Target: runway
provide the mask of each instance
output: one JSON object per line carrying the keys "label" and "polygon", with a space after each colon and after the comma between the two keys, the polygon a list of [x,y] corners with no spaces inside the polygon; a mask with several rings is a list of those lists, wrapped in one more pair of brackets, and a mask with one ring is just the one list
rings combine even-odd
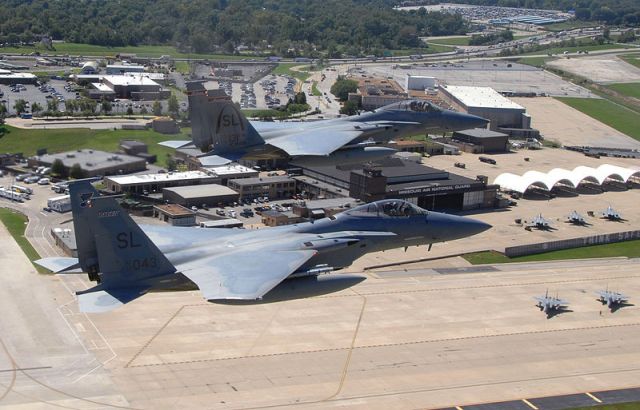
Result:
{"label": "runway", "polygon": [[[0,317],[0,329],[6,350],[0,371],[1,406],[64,406],[72,408],[220,408],[229,409],[298,407],[307,408],[347,407],[356,408],[522,408],[526,400],[539,409],[560,408],[593,395],[604,402],[619,393],[601,393],[610,390],[637,388],[640,372],[637,356],[640,345],[640,313],[637,306],[631,305],[612,313],[596,301],[594,292],[607,286],[630,295],[632,304],[640,294],[640,260],[616,259],[486,266],[460,269],[438,267],[416,270],[375,271],[361,274],[323,276],[317,284],[298,280],[287,281],[260,305],[209,304],[196,292],[171,292],[150,294],[109,314],[81,315],[68,290],[84,289],[90,285],[83,275],[49,276],[35,274],[20,253],[7,251],[2,254],[1,266],[13,266],[3,273],[3,308],[20,312],[28,308],[29,314],[6,314]],[[549,319],[535,307],[533,297],[548,290],[569,301],[569,311]],[[24,333],[34,340],[34,349],[24,344]],[[26,291],[33,287],[38,303]],[[630,398],[635,389],[618,394]]]}

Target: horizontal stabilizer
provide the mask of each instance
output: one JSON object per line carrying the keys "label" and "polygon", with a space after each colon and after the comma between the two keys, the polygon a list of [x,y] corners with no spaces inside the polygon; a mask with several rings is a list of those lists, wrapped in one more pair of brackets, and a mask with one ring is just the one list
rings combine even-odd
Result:
{"label": "horizontal stabilizer", "polygon": [[141,287],[127,288],[111,289],[103,290],[98,286],[82,292],[77,292],[78,302],[80,311],[86,313],[100,313],[110,311],[136,299],[145,294],[150,288],[139,288]]}
{"label": "horizontal stabilizer", "polygon": [[44,258],[33,262],[46,269],[55,273],[70,272],[81,272],[80,267],[79,261],[77,258],[63,257],[52,257],[48,258]]}
{"label": "horizontal stabilizer", "polygon": [[176,149],[185,147],[193,143],[189,140],[170,140],[166,141],[163,141],[158,144],[167,147]]}

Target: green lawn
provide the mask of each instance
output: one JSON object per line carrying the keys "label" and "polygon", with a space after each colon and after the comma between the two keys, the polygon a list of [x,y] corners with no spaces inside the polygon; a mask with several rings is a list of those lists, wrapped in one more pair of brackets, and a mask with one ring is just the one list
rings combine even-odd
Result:
{"label": "green lawn", "polygon": [[427,42],[428,48],[401,49],[392,50],[388,50],[392,56],[404,56],[422,54],[433,54],[437,53],[454,51],[456,47],[445,45],[443,45]]}
{"label": "green lawn", "polygon": [[[8,208],[0,208],[0,220],[5,226],[9,232],[28,258],[33,262],[34,260],[41,259],[39,255],[24,235],[28,218],[23,214]],[[35,265],[34,265],[40,273],[46,272],[45,270]]]}
{"label": "green lawn", "polygon": [[604,99],[557,97],[557,99],[570,106],[636,139],[640,140],[640,114],[629,109]]}
{"label": "green lawn", "polygon": [[569,30],[574,28],[593,27],[599,26],[598,24],[593,22],[576,20],[570,20],[565,22],[557,23],[546,25],[544,27],[546,30],[555,32]]}
{"label": "green lawn", "polygon": [[296,78],[303,82],[311,75],[306,71],[291,70],[292,67],[301,66],[301,68],[309,68],[309,66],[304,66],[299,63],[279,63],[276,67],[272,72],[272,74],[281,75],[288,75],[292,77]]}
{"label": "green lawn", "polygon": [[430,38],[426,40],[430,44],[446,45],[455,46],[463,46],[469,45],[469,40],[470,42],[471,37],[467,36],[459,36],[461,37],[438,38]]}
{"label": "green lawn", "polygon": [[628,54],[630,55],[624,55],[619,57],[623,59],[623,60],[637,67],[638,68],[640,68],[640,54]]}
{"label": "green lawn", "polygon": [[518,257],[510,258],[501,253],[490,251],[471,253],[462,256],[473,265],[482,264],[513,263],[516,262],[531,262],[556,260],[594,258],[615,257],[623,256],[630,257],[640,257],[640,240],[629,241],[600,245],[554,251],[543,253]]}
{"label": "green lawn", "polygon": [[159,166],[166,166],[166,153],[173,153],[173,149],[157,145],[160,141],[190,139],[190,129],[183,129],[181,134],[171,135],[165,135],[149,130],[102,130],[80,129],[20,129],[5,125],[5,134],[0,139],[0,152],[21,152],[27,156],[34,155],[39,148],[46,148],[51,153],[87,148],[112,152],[118,150],[119,140],[124,139],[135,139],[148,144],[149,153],[157,155]]}
{"label": "green lawn", "polygon": [[525,64],[537,67],[542,67],[549,61],[554,59],[550,57],[525,57],[517,60],[518,63]]}
{"label": "green lawn", "polygon": [[554,47],[536,51],[520,54],[523,56],[532,55],[549,54],[563,54],[566,50],[570,53],[575,53],[579,51],[596,51],[600,50],[623,49],[628,49],[632,47],[626,45],[612,44],[604,44],[600,45],[596,44],[597,45],[587,45],[571,47]]}
{"label": "green lawn", "polygon": [[317,83],[315,80],[312,84],[312,95],[315,96],[319,96],[321,97],[323,95],[321,91],[317,88]]}
{"label": "green lawn", "polygon": [[149,45],[118,47],[110,47],[77,43],[54,43],[54,50],[50,50],[46,49],[40,45],[33,46],[11,47],[0,48],[0,52],[5,53],[21,53],[28,54],[37,51],[44,54],[64,55],[103,56],[114,56],[121,53],[132,54],[143,57],[159,57],[163,55],[167,55],[174,58],[194,58],[224,60],[237,60],[253,56],[245,55],[204,54],[186,53],[179,52],[174,46],[153,46]]}
{"label": "green lawn", "polygon": [[606,86],[611,89],[617,92],[624,95],[640,99],[640,83],[618,83],[616,84],[610,84]]}
{"label": "green lawn", "polygon": [[[640,410],[640,402],[631,402],[633,403],[610,404],[594,406],[574,408],[569,410]],[[595,394],[597,397],[597,392]]]}
{"label": "green lawn", "polygon": [[188,62],[184,61],[176,61],[175,64],[176,71],[183,74],[189,74],[190,72],[190,67]]}

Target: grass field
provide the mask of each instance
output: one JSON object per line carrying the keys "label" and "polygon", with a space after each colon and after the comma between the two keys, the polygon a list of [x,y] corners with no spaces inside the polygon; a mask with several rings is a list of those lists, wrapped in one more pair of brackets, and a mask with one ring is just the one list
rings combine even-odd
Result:
{"label": "grass field", "polygon": [[249,55],[243,55],[205,54],[185,53],[179,52],[174,46],[153,46],[149,45],[118,47],[110,47],[77,43],[54,43],[54,50],[49,50],[39,45],[34,46],[12,47],[8,47],[0,48],[1,53],[22,53],[27,54],[37,51],[44,54],[61,55],[106,56],[114,56],[121,53],[132,54],[143,57],[159,57],[165,55],[175,58],[194,58],[224,60],[238,60],[247,57],[253,57]]}
{"label": "grass field", "polygon": [[312,84],[312,95],[315,96],[319,96],[321,97],[323,95],[321,91],[317,88],[317,83],[315,80]]}
{"label": "grass field", "polygon": [[473,265],[482,264],[511,263],[520,262],[532,262],[558,260],[573,259],[616,257],[622,256],[631,257],[640,257],[640,240],[635,240],[602,245],[597,245],[578,248],[561,250],[525,256],[510,258],[501,253],[490,251],[471,253],[462,256]]}
{"label": "grass field", "polygon": [[640,410],[640,402],[634,402],[632,403],[610,404],[594,406],[573,408],[569,410]]}
{"label": "grass field", "polygon": [[525,57],[517,60],[518,63],[525,64],[537,67],[542,67],[549,61],[553,60],[553,58],[549,57]]}
{"label": "grass field", "polygon": [[[301,63],[280,63],[272,72],[272,74],[281,75],[288,75],[298,79],[303,82],[311,75],[307,71],[291,70],[292,67],[301,66]],[[303,66],[300,68],[309,68]]]}
{"label": "grass field", "polygon": [[636,112],[605,99],[581,98],[557,97],[557,99],[570,106],[614,128],[619,131],[632,137],[640,141],[640,114]]}
{"label": "grass field", "polygon": [[575,53],[579,51],[596,51],[600,50],[623,49],[628,49],[632,47],[626,45],[612,44],[603,44],[601,45],[588,45],[572,47],[555,47],[521,54],[521,56],[533,55],[548,54],[563,54],[566,50],[570,53]]}
{"label": "grass field", "polygon": [[393,56],[404,56],[422,54],[433,54],[437,53],[454,51],[456,47],[445,45],[441,45],[433,43],[427,42],[428,48],[405,49],[389,50]]}
{"label": "grass field", "polygon": [[468,45],[471,37],[465,36],[458,37],[438,38],[430,38],[426,40],[430,44],[446,45],[453,46],[461,46]]}
{"label": "grass field", "polygon": [[599,26],[597,25],[599,24],[592,22],[576,20],[571,20],[564,22],[545,25],[546,30],[555,32],[569,30],[574,28],[593,27]]}
{"label": "grass field", "polygon": [[190,72],[190,67],[188,62],[184,61],[176,61],[175,64],[176,71],[183,74],[189,74]]}
{"label": "grass field", "polygon": [[148,144],[149,153],[157,155],[157,165],[166,167],[166,153],[173,153],[173,149],[157,145],[160,141],[171,140],[190,139],[190,129],[183,129],[181,134],[173,135],[165,135],[149,130],[140,131],[136,130],[102,130],[80,129],[20,129],[5,125],[5,134],[0,139],[0,152],[21,152],[26,156],[35,155],[37,149],[46,147],[49,153],[88,148],[113,152],[117,150],[120,139],[135,139]]}
{"label": "grass field", "polygon": [[637,67],[638,68],[640,68],[640,54],[630,54],[628,55],[624,55],[620,56],[624,61],[633,65]]}
{"label": "grass field", "polygon": [[632,97],[640,99],[640,83],[619,83],[615,84],[611,84],[607,85],[607,87],[623,95]]}
{"label": "grass field", "polygon": [[[33,262],[34,260],[41,259],[39,255],[24,235],[28,218],[23,214],[8,208],[0,208],[0,220],[5,226],[9,232],[28,258]],[[34,264],[39,273],[43,273],[47,271]]]}

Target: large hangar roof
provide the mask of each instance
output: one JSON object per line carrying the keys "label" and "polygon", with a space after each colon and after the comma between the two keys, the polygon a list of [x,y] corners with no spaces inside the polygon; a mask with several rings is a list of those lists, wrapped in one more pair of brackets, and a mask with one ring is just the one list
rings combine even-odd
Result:
{"label": "large hangar roof", "polygon": [[608,179],[613,179],[625,183],[633,176],[640,177],[640,168],[628,168],[607,164],[603,164],[596,168],[580,166],[571,171],[560,168],[556,168],[546,173],[535,171],[529,171],[522,175],[518,175],[510,173],[505,173],[501,174],[494,180],[494,184],[500,185],[502,189],[523,193],[533,187],[551,191],[556,184],[563,184],[575,188],[581,183],[586,181],[602,185]]}
{"label": "large hangar roof", "polygon": [[447,85],[442,87],[449,93],[461,102],[468,107],[494,108],[507,109],[514,109],[525,110],[525,108],[505,97],[490,87],[457,86],[451,85]]}

